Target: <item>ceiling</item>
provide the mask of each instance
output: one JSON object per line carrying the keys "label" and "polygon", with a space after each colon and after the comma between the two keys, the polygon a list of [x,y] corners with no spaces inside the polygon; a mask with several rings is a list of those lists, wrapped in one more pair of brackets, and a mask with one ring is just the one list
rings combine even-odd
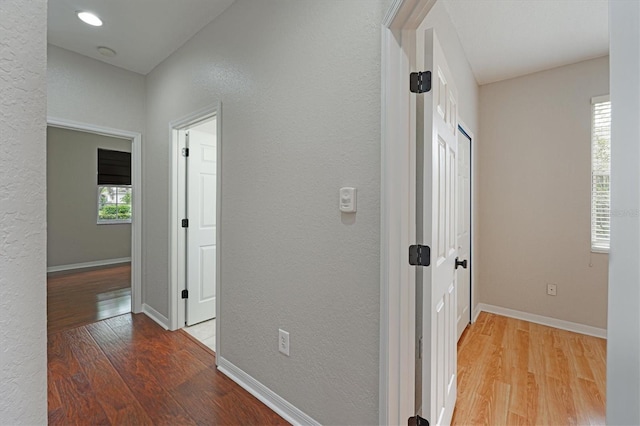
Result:
{"label": "ceiling", "polygon": [[[459,38],[478,83],[485,84],[606,55],[608,51],[608,0],[441,0],[447,10],[457,30]],[[48,43],[145,75],[227,8],[235,0],[49,0]],[[91,27],[80,21],[74,13],[80,10],[91,11],[99,15],[105,23],[102,27]],[[112,58],[103,57],[97,50],[97,46],[106,46],[115,50],[118,54]]]}
{"label": "ceiling", "polygon": [[[48,42],[52,44],[101,61],[144,75],[148,73],[227,8],[235,0],[48,0]],[[79,20],[76,15],[76,11],[89,11],[98,15],[103,21],[103,27],[92,27]],[[97,50],[97,46],[106,46],[116,51],[117,55],[111,58],[103,57]]]}
{"label": "ceiling", "polygon": [[457,31],[461,43],[477,81],[481,85],[607,55],[609,50],[608,23],[608,0],[442,0]]}

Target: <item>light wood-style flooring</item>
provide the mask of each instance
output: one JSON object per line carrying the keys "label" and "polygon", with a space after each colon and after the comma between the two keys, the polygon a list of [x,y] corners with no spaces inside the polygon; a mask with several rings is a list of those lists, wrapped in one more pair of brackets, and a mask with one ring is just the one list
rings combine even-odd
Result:
{"label": "light wood-style flooring", "polygon": [[452,425],[605,425],[606,341],[602,339],[482,312],[476,323],[468,327],[458,345],[458,397]]}
{"label": "light wood-style flooring", "polygon": [[48,273],[47,284],[47,305],[48,333],[53,333],[69,329],[126,313],[131,312],[131,267],[128,263],[113,266],[52,273]]}
{"label": "light wood-style flooring", "polygon": [[167,332],[143,314],[128,314],[48,335],[48,416],[50,425],[181,425],[210,424],[231,425],[284,425],[288,423],[226,376],[216,370],[214,354],[182,331]]}

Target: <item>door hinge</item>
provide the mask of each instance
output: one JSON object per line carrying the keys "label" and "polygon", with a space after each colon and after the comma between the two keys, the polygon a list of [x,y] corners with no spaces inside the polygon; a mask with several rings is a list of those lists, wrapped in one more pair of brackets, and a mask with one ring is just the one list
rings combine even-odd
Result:
{"label": "door hinge", "polygon": [[189,148],[182,148],[182,156],[185,157],[189,157]]}
{"label": "door hinge", "polygon": [[430,247],[421,245],[411,245],[409,248],[409,264],[417,266],[430,266]]}
{"label": "door hinge", "polygon": [[182,218],[181,223],[182,228],[188,228],[189,224],[189,220],[187,219],[183,219]]}
{"label": "door hinge", "polygon": [[456,257],[455,262],[455,269],[457,270],[459,266],[461,266],[465,269],[467,269],[467,259],[460,261],[458,257]]}
{"label": "door hinge", "polygon": [[418,359],[422,359],[423,349],[423,337],[421,336],[418,341]]}
{"label": "door hinge", "polygon": [[408,420],[408,426],[429,426],[429,421],[423,418],[418,415],[415,416],[411,417]]}
{"label": "door hinge", "polygon": [[431,71],[427,71],[423,72],[418,72],[410,73],[410,91],[413,93],[425,93],[431,91]]}
{"label": "door hinge", "polygon": [[181,298],[183,299],[187,299],[188,297],[188,290],[186,289],[184,290],[182,290],[181,294]]}

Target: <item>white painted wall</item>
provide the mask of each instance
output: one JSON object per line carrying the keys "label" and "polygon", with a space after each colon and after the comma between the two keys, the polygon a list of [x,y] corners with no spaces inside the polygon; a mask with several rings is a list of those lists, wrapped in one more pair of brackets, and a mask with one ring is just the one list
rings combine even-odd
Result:
{"label": "white painted wall", "polygon": [[[147,76],[147,137],[144,152],[145,172],[145,302],[163,314],[168,314],[168,254],[169,123],[205,106],[222,101],[222,163],[221,274],[221,355],[322,424],[376,424],[378,420],[380,189],[380,23],[389,1],[355,0],[334,1],[284,0],[265,2],[239,0]],[[342,185],[358,187],[358,213],[354,216],[338,212],[338,190]],[[277,348],[278,327],[291,333],[291,357],[280,354]]]}
{"label": "white painted wall", "polygon": [[609,275],[609,297],[607,363],[607,412],[606,419],[608,425],[640,425],[640,261],[640,221],[638,213],[640,209],[640,104],[640,3],[635,1],[610,1],[609,6],[610,18],[610,54],[612,121],[612,192],[611,204],[612,212]]}
{"label": "white painted wall", "polygon": [[[482,202],[480,221],[482,261],[480,265],[481,302],[488,304],[605,329],[607,322],[607,254],[590,253],[590,189],[591,97],[609,93],[608,56],[487,85],[480,86],[480,138],[483,144],[479,156],[481,172],[479,183]],[[546,295],[546,283],[557,284],[557,297]]]}
{"label": "white painted wall", "polygon": [[458,90],[459,118],[468,128],[466,130],[474,135],[472,143],[472,179],[474,183],[473,204],[473,227],[472,231],[474,243],[472,275],[472,309],[476,306],[479,300],[478,295],[481,290],[479,283],[478,265],[480,261],[479,244],[480,229],[476,220],[479,216],[479,193],[477,184],[479,177],[480,170],[476,154],[479,148],[479,88],[458,37],[457,31],[454,26],[443,2],[437,2],[429,12],[427,16],[419,28],[420,31],[433,27],[445,53],[447,60]]}
{"label": "white painted wall", "polygon": [[117,129],[143,133],[145,121],[145,79],[142,75],[107,64],[52,45],[47,46],[47,114],[52,117]]}
{"label": "white painted wall", "polygon": [[97,188],[97,150],[102,149],[130,152],[133,144],[128,140],[67,129],[47,127],[47,266],[51,267],[131,257],[131,224],[97,224],[98,199]]}
{"label": "white painted wall", "polygon": [[45,0],[22,1],[18,0],[5,0],[0,3],[0,96],[0,425],[23,425],[47,424],[46,321],[46,280],[45,271],[46,221],[45,130],[46,102],[46,32],[47,5]]}

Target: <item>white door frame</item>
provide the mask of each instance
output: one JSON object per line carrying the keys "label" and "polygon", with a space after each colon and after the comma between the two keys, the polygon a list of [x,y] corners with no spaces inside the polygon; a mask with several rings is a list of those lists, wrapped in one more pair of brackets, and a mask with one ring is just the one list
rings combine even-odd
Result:
{"label": "white door frame", "polygon": [[[179,189],[185,185],[185,171],[183,167],[181,148],[178,135],[180,131],[188,128],[198,123],[215,117],[217,130],[217,166],[216,184],[217,188],[216,223],[221,224],[222,167],[222,104],[218,103],[194,112],[169,124],[169,128],[171,136],[170,153],[170,167],[171,173],[170,192],[169,275],[170,283],[169,290],[169,329],[174,331],[185,326],[185,304],[180,295],[181,291],[186,288],[186,260],[184,255],[186,251],[186,240],[180,224],[185,208],[185,200]],[[217,251],[216,256],[216,313],[220,314],[221,284],[221,229],[218,225],[216,236]],[[219,329],[221,320],[217,319],[216,324],[216,352],[220,354]],[[216,357],[216,364],[219,357]]]}
{"label": "white door frame", "polygon": [[52,127],[73,130],[129,140],[132,142],[131,158],[132,166],[132,206],[134,214],[131,223],[131,312],[136,313],[142,312],[142,227],[141,223],[142,213],[142,184],[141,161],[142,155],[141,140],[141,133],[100,126],[47,116],[47,126]]}
{"label": "white door frame", "polygon": [[415,415],[415,272],[408,262],[408,247],[415,242],[415,210],[416,188],[415,165],[416,154],[415,141],[415,124],[411,115],[411,98],[409,90],[409,75],[416,61],[415,32],[437,0],[394,0],[382,24],[382,57],[381,166],[381,266],[379,423],[383,425],[395,425],[406,424],[409,417]]}
{"label": "white door frame", "polygon": [[[476,294],[477,272],[473,266],[474,256],[476,253],[475,231],[476,217],[475,189],[476,181],[475,177],[476,169],[476,150],[474,145],[476,141],[474,134],[469,130],[470,128],[458,117],[458,126],[470,137],[470,178],[471,182],[470,189],[470,194],[471,198],[470,203],[470,252],[468,262],[470,270],[470,324],[475,323],[479,312],[474,312]],[[459,93],[459,107],[462,103],[462,98]]]}

